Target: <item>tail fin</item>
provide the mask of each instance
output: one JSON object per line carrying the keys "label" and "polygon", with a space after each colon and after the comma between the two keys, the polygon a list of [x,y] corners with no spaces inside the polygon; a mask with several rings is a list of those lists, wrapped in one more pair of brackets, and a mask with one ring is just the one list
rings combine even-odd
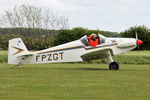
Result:
{"label": "tail fin", "polygon": [[25,54],[29,53],[29,52],[26,47],[22,40],[20,39],[22,38],[17,38],[9,40],[9,44],[8,55],[8,64],[19,64],[20,63],[20,59],[22,59],[18,57],[21,56]]}

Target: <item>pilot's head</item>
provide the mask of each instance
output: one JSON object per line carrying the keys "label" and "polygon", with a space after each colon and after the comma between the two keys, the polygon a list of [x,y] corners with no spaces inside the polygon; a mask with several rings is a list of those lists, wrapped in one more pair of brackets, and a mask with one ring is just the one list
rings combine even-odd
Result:
{"label": "pilot's head", "polygon": [[95,33],[92,33],[90,36],[92,40],[95,40],[97,36]]}

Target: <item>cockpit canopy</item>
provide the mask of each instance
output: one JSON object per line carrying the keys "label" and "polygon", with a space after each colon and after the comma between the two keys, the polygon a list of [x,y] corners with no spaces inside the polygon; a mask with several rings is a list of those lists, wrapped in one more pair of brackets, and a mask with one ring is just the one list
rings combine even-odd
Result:
{"label": "cockpit canopy", "polygon": [[[98,34],[99,41],[97,45],[101,45],[101,44],[105,43],[106,39],[106,37],[100,34]],[[89,46],[87,35],[86,35],[84,36],[79,40],[85,45],[83,46],[87,46],[85,47]]]}

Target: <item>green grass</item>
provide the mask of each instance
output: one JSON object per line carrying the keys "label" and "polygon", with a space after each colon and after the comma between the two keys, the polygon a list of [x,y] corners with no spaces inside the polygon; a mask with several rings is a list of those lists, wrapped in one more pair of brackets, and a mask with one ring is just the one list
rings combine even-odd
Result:
{"label": "green grass", "polygon": [[116,61],[121,64],[150,64],[150,51],[129,51],[129,52],[115,56],[113,57],[115,61]]}
{"label": "green grass", "polygon": [[3,50],[0,50],[0,63],[7,63],[8,59],[8,52]]}
{"label": "green grass", "polygon": [[[113,57],[114,61],[118,62],[120,64],[150,64],[150,51],[130,51],[128,52],[114,56]],[[107,63],[107,60],[103,59],[101,60],[94,60],[89,62],[92,63],[101,63],[99,64],[103,63]]]}
{"label": "green grass", "polygon": [[0,64],[0,100],[149,100],[150,88],[150,65],[120,65],[120,70],[116,71],[112,71],[108,70],[108,65],[102,64],[46,64],[30,65],[26,65],[18,66],[17,69],[11,69],[12,65],[4,64]]}

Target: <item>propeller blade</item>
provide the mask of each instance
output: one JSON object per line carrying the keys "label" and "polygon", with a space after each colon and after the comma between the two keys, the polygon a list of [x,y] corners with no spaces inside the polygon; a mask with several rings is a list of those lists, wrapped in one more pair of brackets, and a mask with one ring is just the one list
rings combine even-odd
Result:
{"label": "propeller blade", "polygon": [[137,31],[135,31],[136,39],[137,40],[138,40]]}

